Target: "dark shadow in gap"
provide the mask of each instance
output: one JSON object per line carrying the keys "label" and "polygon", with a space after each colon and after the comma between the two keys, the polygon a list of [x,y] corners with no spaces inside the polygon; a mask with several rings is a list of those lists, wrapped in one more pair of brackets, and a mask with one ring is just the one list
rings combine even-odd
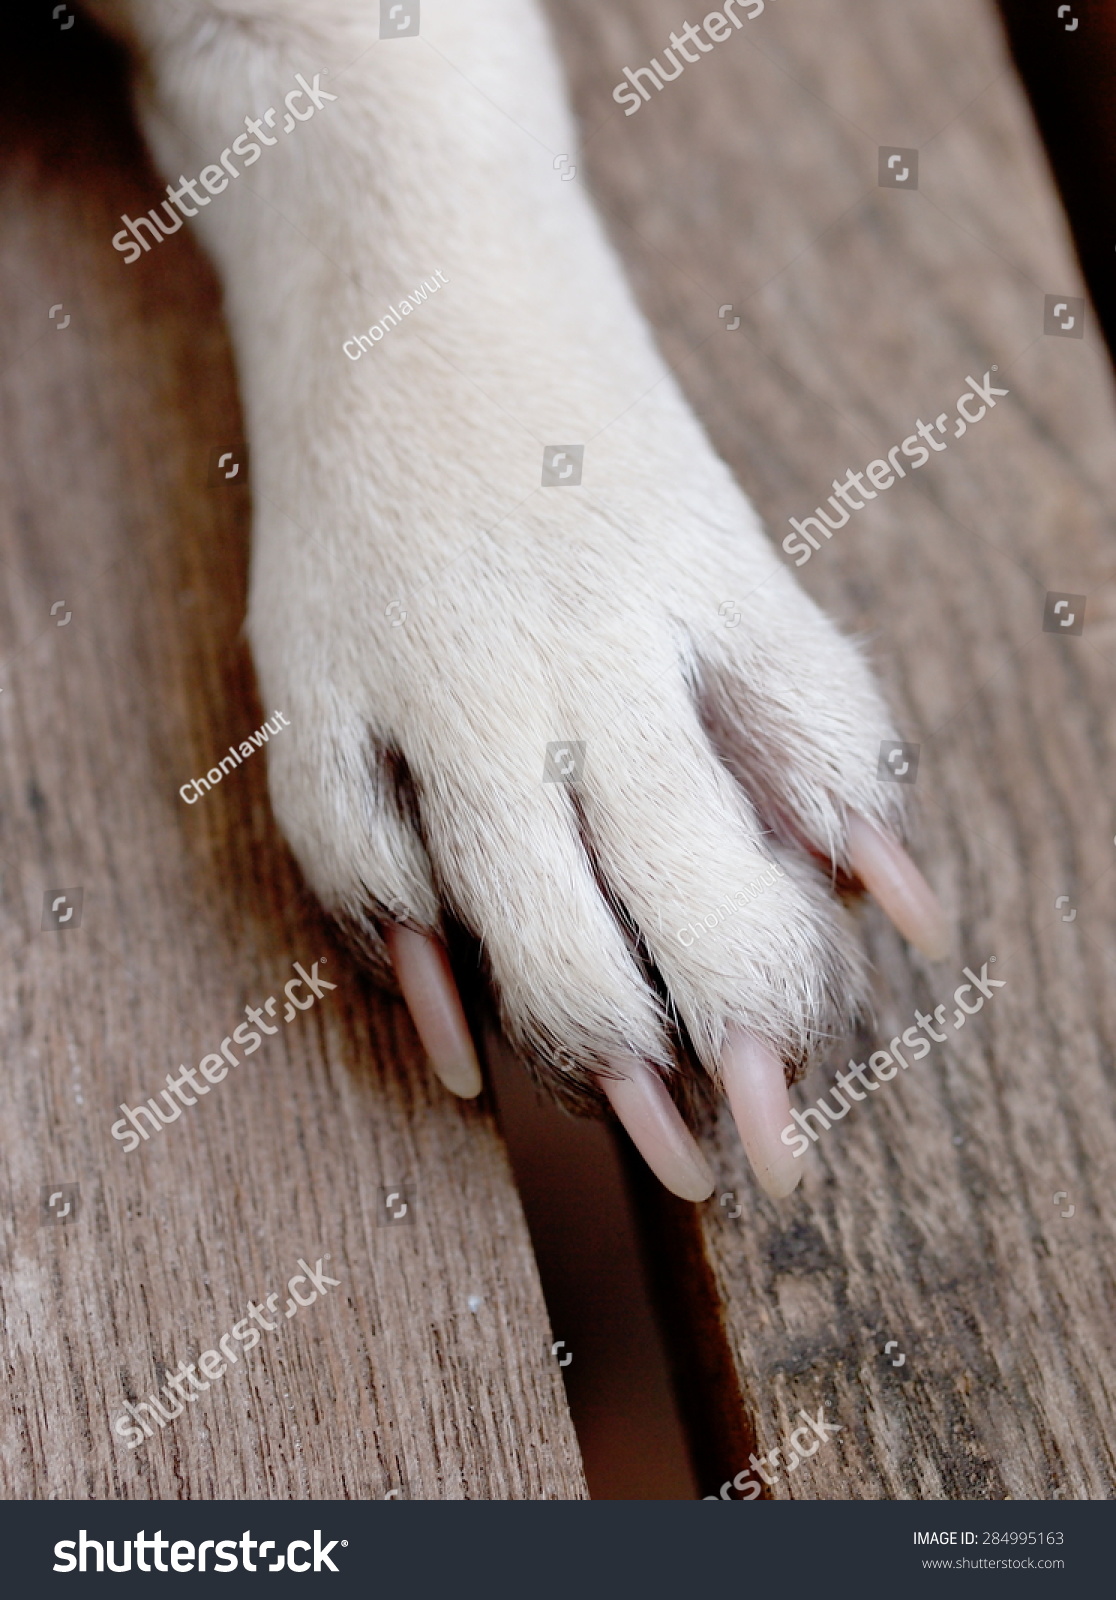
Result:
{"label": "dark shadow in gap", "polygon": [[696,1483],[644,1271],[636,1221],[614,1136],[604,1123],[571,1118],[541,1096],[503,1042],[488,1033],[485,1052],[499,1117],[531,1236],[555,1340],[564,1342],[554,1360],[569,1358],[563,1377],[593,1499],[695,1499]]}
{"label": "dark shadow in gap", "polygon": [[[1034,0],[998,0],[1014,62],[1025,87],[1068,218],[1078,257],[1111,356],[1116,359],[1116,228],[1111,197],[1116,189],[1116,9],[1109,0],[1075,0],[1074,6],[1036,5]],[[1050,293],[1065,293],[1072,285],[1050,284]]]}

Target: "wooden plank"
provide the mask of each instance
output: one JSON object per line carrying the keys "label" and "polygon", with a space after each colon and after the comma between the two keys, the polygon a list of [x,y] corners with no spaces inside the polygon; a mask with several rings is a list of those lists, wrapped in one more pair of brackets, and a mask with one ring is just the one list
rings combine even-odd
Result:
{"label": "wooden plank", "polygon": [[[0,456],[0,859],[3,875],[0,1008],[5,1270],[0,1278],[6,1344],[0,1494],[11,1497],[583,1497],[584,1485],[526,1229],[489,1102],[455,1102],[431,1080],[401,1009],[374,993],[305,892],[269,814],[262,755],[188,807],[176,791],[273,714],[258,704],[242,638],[249,497],[239,485],[209,487],[210,452],[243,450],[232,368],[212,273],[185,232],[154,260],[128,270],[109,244],[119,213],[141,210],[156,183],[130,130],[119,68],[80,32],[22,41],[20,79],[2,108],[0,275],[6,312],[0,384],[5,446]],[[133,1108],[220,1043],[267,996],[278,996],[275,1036],[133,1152],[109,1135],[122,1101]],[[251,1301],[269,1326],[188,1409],[131,1451],[111,1424],[245,1319]],[[335,986],[286,1023],[283,988],[297,961]],[[45,892],[82,886],[81,922],[40,932]],[[326,1282],[312,1305],[296,1309],[287,1281],[321,1259]],[[81,1189],[67,1221],[40,1221],[40,1190]],[[391,1223],[385,1193],[403,1188],[410,1212]]]}
{"label": "wooden plank", "polygon": [[[662,49],[682,15],[674,0],[571,1],[553,9],[588,133],[581,159],[670,359],[726,457],[780,539],[851,468],[859,469],[956,404],[970,374],[1010,390],[983,419],[855,516],[803,569],[805,586],[871,645],[906,739],[919,744],[916,848],[955,922],[953,951],[941,965],[924,963],[866,906],[860,921],[876,968],[877,1020],[795,1091],[802,1106],[831,1088],[834,1069],[864,1058],[952,996],[966,966],[1006,980],[981,1012],[823,1135],[797,1196],[776,1206],[755,1190],[726,1118],[711,1137],[720,1195],[700,1211],[647,1198],[681,1345],[679,1368],[695,1413],[704,1494],[787,1440],[800,1410],[832,1419],[841,1429],[791,1474],[776,1470],[766,1498],[1105,1498],[1113,1492],[1113,1197],[1116,1174],[1112,898],[1116,821],[1110,720],[1116,617],[1111,521],[1116,481],[1111,373],[1090,311],[1081,338],[1044,336],[1044,297],[1082,294],[1066,231],[993,11],[970,0],[802,0],[768,7],[628,117],[611,111],[611,86]],[[1042,627],[1047,590],[1088,596],[1084,634],[1052,638]],[[918,192],[878,186],[879,148],[918,150]]]}

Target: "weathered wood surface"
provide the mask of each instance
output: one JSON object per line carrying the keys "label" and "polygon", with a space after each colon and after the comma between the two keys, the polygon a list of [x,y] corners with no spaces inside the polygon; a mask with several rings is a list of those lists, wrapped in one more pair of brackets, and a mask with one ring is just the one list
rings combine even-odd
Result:
{"label": "weathered wood surface", "polygon": [[[857,515],[804,568],[804,584],[850,628],[867,634],[907,739],[921,744],[916,849],[955,921],[952,955],[932,966],[904,947],[869,907],[861,920],[877,970],[878,1021],[798,1091],[800,1106],[826,1092],[852,1052],[858,1061],[951,997],[966,965],[1007,980],[977,1017],[824,1134],[799,1194],[777,1206],[757,1194],[726,1118],[713,1144],[720,1191],[737,1199],[694,1209],[647,1203],[671,1242],[662,1271],[682,1339],[680,1374],[705,1431],[699,1462],[705,1494],[787,1439],[799,1411],[824,1409],[843,1431],[764,1493],[776,1497],[1105,1498],[1113,1493],[1113,1196],[1116,1191],[1112,897],[1116,882],[1116,777],[1110,728],[1116,634],[1116,420],[1107,356],[1088,312],[1083,339],[1044,336],[1044,296],[1082,293],[1061,215],[992,11],[972,0],[784,0],[704,57],[629,118],[609,114],[621,68],[646,64],[684,17],[674,0],[567,0],[554,8],[588,136],[580,159],[681,381],[778,537],[822,500],[833,477],[863,466],[954,405],[969,373],[1011,390],[982,421]],[[1084,635],[1058,638],[1041,631],[1045,590],[1088,595]],[[878,187],[878,146],[918,149],[918,192]]]}
{"label": "weathered wood surface", "polygon": [[[1043,337],[1043,296],[1081,292],[1060,216],[992,15],[978,0],[779,0],[629,119],[610,100],[622,67],[646,63],[683,19],[672,0],[567,0],[554,14],[587,132],[581,159],[679,377],[774,530],[812,510],[833,478],[880,456],[995,364],[1010,394],[976,428],[853,519],[805,568],[803,582],[850,627],[868,633],[907,738],[920,743],[918,851],[957,920],[955,955],[937,967],[914,958],[868,909],[862,920],[878,970],[878,1023],[848,1049],[863,1061],[994,953],[1007,986],[956,1036],[830,1130],[799,1196],[776,1208],[754,1191],[727,1125],[715,1132],[717,1176],[742,1207],[675,1208],[646,1191],[708,1492],[787,1437],[799,1409],[828,1408],[843,1432],[767,1494],[782,1497],[1074,1497],[1112,1494],[1113,880],[1116,821],[1106,712],[1116,638],[1112,381],[1098,340]],[[211,275],[183,233],[152,273],[125,271],[102,245],[152,183],[122,118],[123,96],[28,52],[3,108],[0,555],[0,899],[5,1385],[0,1494],[69,1496],[401,1495],[527,1497],[584,1493],[522,1219],[488,1108],[455,1105],[429,1083],[404,1020],[369,990],[301,889],[268,813],[261,757],[188,811],[174,791],[263,720],[240,639],[247,508],[241,491],[207,488],[208,452],[240,443],[234,386]],[[290,974],[326,954],[334,990],[144,1148],[128,1156],[107,1132],[121,1099],[133,1105],[210,1049]],[[266,1298],[326,1251],[339,1285],[264,1340],[166,1432],[128,1453],[110,1421]],[[1088,595],[1085,634],[1061,639],[1040,631],[1046,589]],[[877,187],[879,144],[920,150],[918,193]],[[46,888],[85,888],[81,929],[39,932]],[[40,1185],[81,1183],[77,1221],[39,1225]],[[382,1188],[410,1185],[414,1226],[383,1226]],[[802,1105],[830,1088],[830,1068],[802,1087]]]}
{"label": "weathered wood surface", "polygon": [[[234,380],[212,273],[186,234],[133,270],[107,246],[121,212],[141,209],[156,183],[130,131],[122,83],[75,30],[20,47],[20,76],[0,111],[0,294],[5,310],[0,375],[0,691],[0,1136],[3,1146],[3,1403],[0,1409],[0,1496],[580,1498],[584,1484],[526,1229],[489,1104],[455,1102],[432,1081],[401,1010],[372,991],[305,893],[270,816],[261,754],[191,807],[176,791],[263,723],[242,639],[248,495],[207,485],[209,453],[242,445]],[[169,1127],[131,1154],[109,1136],[119,1106],[155,1096],[182,1063],[194,1066],[270,995],[278,996],[278,1033]],[[133,1451],[110,1428],[127,1400],[142,1400],[274,1293],[280,1322],[170,1425]],[[335,989],[287,1025],[282,992],[293,965],[322,961]],[[45,890],[83,887],[82,925],[39,931]],[[291,1319],[283,1317],[300,1258],[340,1281]],[[76,1219],[40,1224],[40,1186],[81,1185]],[[411,1210],[405,1222],[388,1224],[383,1191],[404,1187]]]}

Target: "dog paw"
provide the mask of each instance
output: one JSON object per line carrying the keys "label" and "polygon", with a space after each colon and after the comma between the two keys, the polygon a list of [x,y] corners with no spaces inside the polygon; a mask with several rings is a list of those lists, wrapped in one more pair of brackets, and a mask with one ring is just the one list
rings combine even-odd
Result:
{"label": "dog paw", "polygon": [[[368,419],[363,453],[351,428],[320,513],[295,522],[272,509],[292,497],[265,492],[258,519],[249,627],[265,701],[285,708],[291,728],[268,749],[273,808],[313,887],[370,951],[391,964],[436,1071],[457,1094],[476,1094],[482,1083],[443,942],[449,919],[475,940],[508,1034],[539,1077],[575,1110],[609,1102],[667,1187],[694,1200],[711,1192],[713,1178],[677,1107],[689,1073],[703,1070],[727,1095],[758,1179],[772,1195],[790,1192],[801,1168],[778,1135],[790,1120],[786,1085],[819,1043],[849,1026],[865,987],[854,927],[835,885],[857,880],[874,892],[905,934],[936,955],[944,932],[930,892],[901,851],[897,786],[877,781],[878,749],[892,726],[860,651],[808,599],[770,548],[752,511],[673,392],[613,426],[586,457],[580,486],[516,485],[506,460],[531,455],[509,429],[481,438],[444,393],[438,398],[412,374],[393,394],[390,435]],[[501,485],[506,514],[491,516],[488,485]],[[348,415],[363,409],[356,386]]]}

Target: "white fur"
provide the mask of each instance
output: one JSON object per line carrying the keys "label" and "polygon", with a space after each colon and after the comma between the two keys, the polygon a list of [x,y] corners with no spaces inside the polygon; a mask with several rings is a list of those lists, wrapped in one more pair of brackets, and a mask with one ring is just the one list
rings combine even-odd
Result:
{"label": "white fur", "polygon": [[[553,160],[577,145],[553,50],[532,0],[424,0],[420,39],[379,41],[378,7],[363,0],[187,0],[130,6],[103,0],[94,9],[131,33],[148,67],[140,79],[144,126],[167,177],[195,174],[303,73],[339,97],[279,143],[200,215],[196,224],[222,275],[247,415],[255,509],[249,626],[264,704],[285,707],[291,731],[268,752],[273,808],[311,883],[327,905],[373,932],[388,910],[433,929],[448,910],[482,941],[510,1033],[541,1063],[565,1051],[578,1065],[557,1089],[571,1101],[588,1094],[585,1068],[629,1047],[669,1070],[671,1012],[712,1072],[728,1020],[744,1024],[793,1062],[844,1018],[862,983],[853,939],[826,872],[800,845],[845,868],[844,808],[896,826],[898,790],[876,780],[877,751],[892,725],[860,655],[797,587],[664,366],[579,181],[562,181]],[[355,363],[341,345],[439,269],[446,286]],[[785,874],[687,946],[677,933],[762,877],[774,852]],[[540,488],[543,446],[585,444],[582,487]],[[585,774],[575,790],[542,781],[547,743],[585,740]],[[665,1008],[642,967],[656,967],[670,999]]]}

